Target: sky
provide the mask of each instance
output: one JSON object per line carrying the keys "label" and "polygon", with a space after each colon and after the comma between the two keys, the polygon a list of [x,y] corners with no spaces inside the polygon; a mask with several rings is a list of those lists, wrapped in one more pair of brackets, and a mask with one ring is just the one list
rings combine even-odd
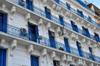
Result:
{"label": "sky", "polygon": [[99,8],[100,6],[100,0],[84,0],[86,1],[91,3],[91,2]]}

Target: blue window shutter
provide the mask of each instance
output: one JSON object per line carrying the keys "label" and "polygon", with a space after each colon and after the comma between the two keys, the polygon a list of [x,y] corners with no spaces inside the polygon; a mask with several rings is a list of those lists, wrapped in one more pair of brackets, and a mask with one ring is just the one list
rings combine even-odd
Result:
{"label": "blue window shutter", "polygon": [[7,33],[7,14],[4,14],[3,17],[3,32]]}
{"label": "blue window shutter", "polygon": [[90,34],[88,28],[86,29],[87,35],[90,39]]}
{"label": "blue window shutter", "polygon": [[94,33],[94,35],[97,35],[97,39],[99,43],[100,41],[100,39],[98,34]]}
{"label": "blue window shutter", "polygon": [[64,24],[63,17],[59,16],[60,22],[60,24],[64,26]]}
{"label": "blue window shutter", "polygon": [[0,49],[0,66],[6,66],[6,50]]}
{"label": "blue window shutter", "polygon": [[40,40],[38,39],[39,34],[38,27],[39,26],[35,25],[36,35],[36,41],[37,43],[37,38],[40,43]]}
{"label": "blue window shutter", "polygon": [[51,47],[56,48],[55,42],[55,38],[51,36],[51,33],[49,29],[49,35],[50,43]]}
{"label": "blue window shutter", "polygon": [[75,30],[74,26],[73,21],[71,21],[72,29]]}
{"label": "blue window shutter", "polygon": [[70,53],[70,49],[68,39],[66,39],[64,38],[65,45],[66,47],[66,51]]}
{"label": "blue window shutter", "polygon": [[83,17],[83,12],[81,10],[81,17]]}
{"label": "blue window shutter", "polygon": [[27,8],[33,11],[33,2],[29,0],[26,0]]}
{"label": "blue window shutter", "polygon": [[6,66],[6,50],[4,50],[4,60],[3,63],[4,61],[3,65]]}
{"label": "blue window shutter", "polygon": [[39,66],[39,61],[38,57],[32,56],[31,57],[31,66]]}
{"label": "blue window shutter", "polygon": [[45,8],[46,18],[51,19],[51,15],[48,11],[47,5]]}
{"label": "blue window shutter", "polygon": [[0,32],[2,29],[2,18],[0,16]]}
{"label": "blue window shutter", "polygon": [[79,45],[79,42],[77,40],[76,44],[77,42],[77,46],[79,53],[80,56],[83,57],[82,51]]}
{"label": "blue window shutter", "polygon": [[92,52],[92,50],[89,46],[89,50],[91,54]]}
{"label": "blue window shutter", "polygon": [[33,10],[33,2],[29,0],[30,10],[34,11]]}
{"label": "blue window shutter", "polygon": [[75,28],[78,33],[79,33],[79,31],[77,25],[75,25]]}
{"label": "blue window shutter", "polygon": [[54,0],[58,3],[59,3],[59,0]]}

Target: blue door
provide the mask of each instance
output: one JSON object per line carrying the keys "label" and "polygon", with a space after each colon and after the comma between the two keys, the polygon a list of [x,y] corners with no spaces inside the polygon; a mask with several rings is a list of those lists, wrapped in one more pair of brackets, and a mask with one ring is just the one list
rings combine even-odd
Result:
{"label": "blue door", "polygon": [[34,56],[31,56],[31,66],[39,66],[39,58]]}
{"label": "blue door", "polygon": [[51,19],[51,15],[48,8],[47,9],[47,5],[45,8],[46,18]]}
{"label": "blue door", "polygon": [[6,33],[7,33],[7,14],[4,14],[0,13],[0,31],[2,31]]}
{"label": "blue door", "polygon": [[29,35],[29,40],[37,42],[39,34],[38,30],[38,26],[37,25],[33,25],[30,23],[28,23]]}
{"label": "blue door", "polygon": [[79,31],[77,26],[76,24],[75,26],[73,21],[71,21],[72,29],[77,32],[79,33]]}
{"label": "blue door", "polygon": [[88,28],[86,28],[83,26],[82,25],[83,30],[87,33],[84,35],[90,38],[90,34]]}
{"label": "blue door", "polygon": [[80,46],[78,41],[76,42],[77,44],[77,46],[79,53],[80,56],[83,57],[82,50],[81,51],[81,46]]}
{"label": "blue door", "polygon": [[66,47],[66,51],[70,53],[70,49],[68,39],[64,38],[65,45]]}
{"label": "blue door", "polygon": [[63,17],[59,16],[60,22],[60,24],[64,26],[64,24]]}
{"label": "blue door", "polygon": [[0,49],[0,66],[6,66],[6,50]]}
{"label": "blue door", "polygon": [[51,31],[49,29],[49,35],[50,43],[51,47],[56,48],[55,39],[56,38],[51,36]]}
{"label": "blue door", "polygon": [[94,62],[94,56],[92,54],[92,49],[93,48],[89,47],[89,50],[91,54],[90,53],[89,58],[93,60]]}
{"label": "blue door", "polygon": [[59,0],[55,0],[58,4],[59,4]]}
{"label": "blue door", "polygon": [[31,10],[32,12],[33,10],[33,2],[29,0],[26,0],[26,4],[27,8]]}

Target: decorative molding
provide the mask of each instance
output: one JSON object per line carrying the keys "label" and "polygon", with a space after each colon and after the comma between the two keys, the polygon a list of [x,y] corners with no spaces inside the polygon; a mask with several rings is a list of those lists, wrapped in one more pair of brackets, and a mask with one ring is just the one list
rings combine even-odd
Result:
{"label": "decorative molding", "polygon": [[54,50],[51,54],[51,65],[53,65],[53,61],[56,57],[56,54]]}
{"label": "decorative molding", "polygon": [[62,10],[60,14],[62,16],[64,16],[64,14]]}
{"label": "decorative molding", "polygon": [[56,4],[53,4],[52,7],[53,10],[55,10],[56,6]]}
{"label": "decorative molding", "polygon": [[17,40],[14,39],[11,43],[11,44],[10,48],[11,46],[11,51],[10,56],[13,56],[13,52],[17,46]]}
{"label": "decorative molding", "polygon": [[68,61],[67,60],[67,58],[65,54],[61,57],[61,61],[64,62]]}
{"label": "decorative molding", "polygon": [[86,43],[86,39],[84,38],[80,41],[82,41],[82,43]]}
{"label": "decorative molding", "polygon": [[60,12],[61,8],[62,7],[56,6],[56,11],[59,12]]}
{"label": "decorative molding", "polygon": [[6,6],[5,4],[2,4],[1,8],[3,12],[5,10]]}
{"label": "decorative molding", "polygon": [[87,26],[88,27],[91,25],[88,23]]}
{"label": "decorative molding", "polygon": [[6,42],[6,40],[2,38],[1,37],[0,47],[6,47],[4,45]]}
{"label": "decorative molding", "polygon": [[82,20],[81,23],[82,24],[85,22]]}
{"label": "decorative molding", "polygon": [[73,59],[72,61],[72,56],[67,56],[67,60],[68,64],[72,63]]}
{"label": "decorative molding", "polygon": [[42,51],[42,63],[44,63],[44,57],[47,56],[47,50],[44,48]]}
{"label": "decorative molding", "polygon": [[60,33],[61,32],[61,28],[59,27],[56,28],[57,33]]}
{"label": "decorative molding", "polygon": [[12,15],[16,13],[16,8],[17,7],[13,6],[12,5],[11,12]]}
{"label": "decorative molding", "polygon": [[89,66],[94,66],[93,62],[92,64],[91,62]]}
{"label": "decorative molding", "polygon": [[83,61],[80,59],[77,60],[77,65],[79,66],[83,66]]}
{"label": "decorative molding", "polygon": [[83,61],[83,66],[87,66],[87,65],[85,61]]}
{"label": "decorative molding", "polygon": [[51,27],[51,23],[48,22],[46,25],[47,29],[50,29]]}
{"label": "decorative molding", "polygon": [[42,0],[43,4],[46,4],[47,0],[43,0],[43,2]]}
{"label": "decorative molding", "polygon": [[88,40],[87,43],[89,46],[91,44],[90,40]]}
{"label": "decorative molding", "polygon": [[43,23],[43,20],[41,19],[38,20],[38,24],[40,27]]}
{"label": "decorative molding", "polygon": [[47,50],[45,49],[42,50],[42,55],[43,57],[47,56]]}
{"label": "decorative molding", "polygon": [[27,13],[26,16],[26,20],[29,21],[31,17],[30,13]]}
{"label": "decorative molding", "polygon": [[77,18],[76,21],[79,22],[79,18]]}
{"label": "decorative molding", "polygon": [[34,49],[33,45],[29,45],[28,48],[28,54],[31,54],[34,50]]}

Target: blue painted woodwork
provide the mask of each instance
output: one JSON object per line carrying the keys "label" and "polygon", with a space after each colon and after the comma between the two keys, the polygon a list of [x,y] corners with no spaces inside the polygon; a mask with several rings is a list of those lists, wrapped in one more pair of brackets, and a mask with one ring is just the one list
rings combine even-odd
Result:
{"label": "blue painted woodwork", "polygon": [[77,46],[79,53],[80,56],[83,57],[82,50],[81,51],[81,46],[80,46],[78,41],[76,42],[77,44]]}
{"label": "blue painted woodwork", "polygon": [[34,56],[31,56],[31,66],[39,66],[39,58]]}
{"label": "blue painted woodwork", "polygon": [[6,66],[6,50],[0,49],[0,66]]}
{"label": "blue painted woodwork", "polygon": [[64,38],[65,46],[66,47],[66,51],[70,53],[70,49],[68,39]]}
{"label": "blue painted woodwork", "polygon": [[56,48],[55,39],[56,38],[51,36],[51,31],[49,29],[49,35],[50,43],[51,47]]}

